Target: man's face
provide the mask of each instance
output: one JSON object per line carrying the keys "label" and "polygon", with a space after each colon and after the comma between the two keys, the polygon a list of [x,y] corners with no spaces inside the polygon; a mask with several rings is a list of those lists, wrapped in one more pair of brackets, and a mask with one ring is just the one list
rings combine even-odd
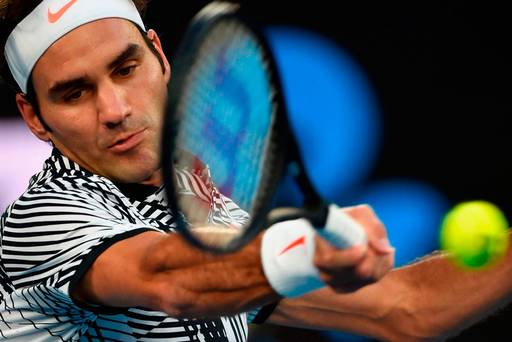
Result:
{"label": "man's face", "polygon": [[151,52],[137,28],[126,20],[113,18],[100,20],[80,26],[57,41],[43,54],[33,70],[32,79],[40,106],[41,115],[53,132],[47,132],[49,138],[63,154],[93,172],[119,182],[145,182],[154,178],[159,167],[160,134],[167,93],[167,85],[170,75],[169,65],[162,53],[160,43],[153,31],[149,34],[167,66],[164,74],[156,56]]}

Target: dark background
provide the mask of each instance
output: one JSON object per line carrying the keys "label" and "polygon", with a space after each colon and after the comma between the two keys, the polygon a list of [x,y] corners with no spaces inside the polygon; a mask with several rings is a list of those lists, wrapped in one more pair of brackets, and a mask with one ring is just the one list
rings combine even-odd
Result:
{"label": "dark background", "polygon": [[[426,181],[442,191],[453,202],[482,198],[497,204],[512,219],[511,183],[508,178],[512,168],[508,122],[512,113],[511,81],[512,71],[512,56],[508,46],[512,40],[512,24],[505,6],[491,3],[445,2],[390,2],[354,1],[348,2],[317,0],[312,2],[259,0],[242,2],[247,11],[266,24],[291,24],[314,30],[335,40],[349,52],[365,69],[376,89],[384,116],[384,136],[382,149],[372,178],[409,177]],[[147,18],[155,18],[172,54],[187,21],[207,1],[187,1],[187,7],[163,9],[163,1],[154,0]],[[501,341],[509,339],[503,334],[512,318],[512,311],[507,309],[459,335],[454,341]],[[319,340],[318,335],[299,330],[274,328],[272,332],[280,340]]]}
{"label": "dark background", "polygon": [[[375,179],[390,177],[411,177],[429,182],[442,191],[453,202],[481,198],[494,202],[504,210],[508,217],[512,218],[512,203],[509,199],[512,188],[508,175],[512,169],[509,147],[509,128],[507,124],[512,112],[511,95],[512,56],[508,47],[511,43],[512,23],[505,5],[489,2],[469,3],[460,1],[440,2],[373,2],[369,1],[345,2],[318,0],[311,2],[258,0],[242,2],[246,10],[266,24],[291,24],[314,30],[334,39],[353,55],[366,71],[377,91],[384,118],[384,135],[383,144],[376,167],[371,177]],[[147,20],[160,34],[168,54],[171,58],[188,21],[206,1],[189,0],[180,2],[159,0],[152,0],[147,13]],[[498,330],[506,331],[506,325],[512,317],[508,309],[463,333],[456,341],[482,340],[491,341],[507,340],[505,336],[500,337]],[[0,116],[16,116],[11,94],[2,88]],[[273,329],[274,334],[287,335],[289,339],[320,340],[313,335],[287,328],[285,333]]]}
{"label": "dark background", "polygon": [[[511,54],[507,47],[512,37],[512,24],[504,7],[490,4],[474,5],[458,2],[443,3],[411,2],[372,2],[368,1],[346,2],[319,0],[302,4],[298,1],[243,1],[246,11],[268,24],[292,24],[315,30],[334,39],[353,55],[365,69],[377,91],[384,115],[384,143],[374,174],[375,178],[393,176],[410,176],[431,182],[446,192],[453,201],[476,198],[484,198],[493,201],[506,211],[512,214],[512,201],[508,200],[512,189],[507,177],[512,168],[508,157],[509,145],[507,118],[512,112],[512,103],[509,94],[512,71]],[[153,0],[147,19],[155,18],[163,34],[171,56],[188,19],[207,1],[187,1],[188,7],[163,9],[163,1]]]}

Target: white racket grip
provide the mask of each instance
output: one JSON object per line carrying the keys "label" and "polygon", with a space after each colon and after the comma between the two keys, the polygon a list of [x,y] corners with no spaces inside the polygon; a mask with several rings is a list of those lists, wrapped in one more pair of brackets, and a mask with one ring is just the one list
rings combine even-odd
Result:
{"label": "white racket grip", "polygon": [[318,234],[338,248],[342,249],[357,245],[363,245],[367,244],[367,237],[365,232],[361,225],[341,210],[337,205],[331,204],[328,209],[328,213],[325,227],[319,229],[317,230]]}
{"label": "white racket grip", "polygon": [[283,297],[296,297],[324,286],[318,271],[313,262],[315,250],[315,241],[316,231],[309,221],[305,219],[297,219],[277,223],[268,228],[263,235],[261,247],[261,258],[264,273],[272,288]]}

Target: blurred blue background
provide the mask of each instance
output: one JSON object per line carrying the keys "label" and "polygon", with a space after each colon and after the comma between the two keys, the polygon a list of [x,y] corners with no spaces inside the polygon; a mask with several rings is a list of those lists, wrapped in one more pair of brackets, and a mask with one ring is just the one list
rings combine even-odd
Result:
{"label": "blurred blue background", "polygon": [[265,32],[274,55],[280,76],[290,123],[295,134],[304,164],[317,191],[327,200],[333,202],[341,202],[344,196],[368,176],[374,165],[379,151],[382,130],[380,110],[374,90],[363,69],[344,49],[333,41],[317,33],[295,27],[274,26],[267,28]]}

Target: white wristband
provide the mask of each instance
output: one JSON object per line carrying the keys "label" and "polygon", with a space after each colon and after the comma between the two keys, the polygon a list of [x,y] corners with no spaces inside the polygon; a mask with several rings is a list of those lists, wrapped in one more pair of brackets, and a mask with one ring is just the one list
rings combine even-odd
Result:
{"label": "white wristband", "polygon": [[276,292],[285,297],[296,297],[324,286],[318,271],[313,263],[315,248],[315,229],[305,218],[276,223],[266,230],[263,236],[261,248],[261,254],[263,270],[270,284]]}
{"label": "white wristband", "polygon": [[317,229],[317,233],[338,248],[347,248],[356,245],[365,245],[367,242],[367,237],[363,228],[353,219],[341,210],[337,205],[330,204],[325,226],[325,227]]}

